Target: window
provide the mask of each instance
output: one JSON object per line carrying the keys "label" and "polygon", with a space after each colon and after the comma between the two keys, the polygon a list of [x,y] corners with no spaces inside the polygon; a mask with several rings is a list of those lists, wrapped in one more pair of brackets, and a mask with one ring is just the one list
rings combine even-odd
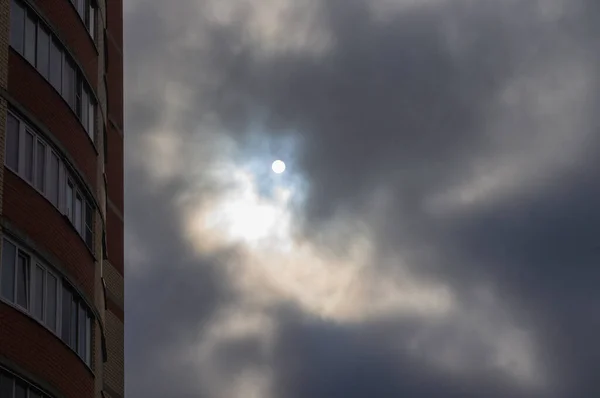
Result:
{"label": "window", "polygon": [[49,396],[42,393],[38,389],[21,379],[8,372],[7,372],[0,368],[0,398],[50,398]]}
{"label": "window", "polygon": [[5,372],[0,372],[0,397],[12,397],[13,395],[13,390],[14,384],[13,380],[9,375],[4,373]]}
{"label": "window", "polygon": [[33,300],[33,313],[35,317],[39,320],[44,320],[44,302],[45,296],[44,291],[44,287],[45,269],[40,266],[41,265],[36,265],[34,273]]}
{"label": "window", "polygon": [[34,150],[34,137],[31,132],[26,130],[25,132],[24,149],[24,176],[27,181],[33,183],[34,162],[34,158],[33,154]]}
{"label": "window", "polygon": [[11,7],[10,24],[11,24],[10,31],[10,44],[18,53],[23,53],[24,45],[25,19],[25,15],[26,13],[24,8],[13,0],[11,3]]}
{"label": "window", "polygon": [[[0,271],[1,295],[2,299],[20,307],[25,310],[33,317],[46,326],[68,345],[89,365],[91,361],[91,339],[92,317],[90,312],[84,301],[74,289],[65,282],[61,283],[59,278],[46,266],[38,259],[28,253],[6,238],[2,242],[2,259]],[[62,309],[59,313],[57,303],[61,303]]]}
{"label": "window", "polygon": [[37,143],[36,158],[36,187],[40,192],[45,193],[46,169],[46,155],[47,147],[43,142],[38,139]]}
{"label": "window", "polygon": [[93,101],[92,97],[89,97],[89,101],[88,108],[89,106],[88,117],[88,126],[87,130],[89,135],[92,140],[93,141],[94,141],[95,119],[95,105]]}
{"label": "window", "polygon": [[1,293],[2,297],[14,303],[15,283],[15,268],[16,246],[5,240],[4,241],[2,256],[2,271],[0,275],[1,289]]}
{"label": "window", "polygon": [[71,62],[65,57],[63,64],[63,73],[62,90],[62,94],[65,99],[71,108],[75,111],[75,69]]}
{"label": "window", "polygon": [[78,321],[79,319],[78,330],[78,346],[77,351],[81,358],[85,360],[86,352],[86,332],[87,316],[87,312],[84,306],[81,303],[79,306]]}
{"label": "window", "polygon": [[75,181],[74,175],[70,174],[67,166],[51,148],[28,126],[9,111],[7,118],[7,132],[5,161],[7,166],[32,185],[56,207],[65,214],[90,250],[94,248],[93,232],[94,210],[93,202],[87,199],[83,189]]}
{"label": "window", "polygon": [[70,345],[70,333],[71,315],[70,317],[71,309],[71,303],[72,299],[70,291],[66,286],[63,286],[62,291],[62,311],[61,315],[62,319],[61,328],[61,337],[64,342],[68,345]]}
{"label": "window", "polygon": [[75,209],[74,222],[76,230],[77,230],[81,235],[83,230],[82,225],[83,220],[82,213],[83,209],[82,204],[82,199],[79,193],[76,193],[75,200]]}
{"label": "window", "polygon": [[15,385],[15,398],[27,398],[27,385],[20,380],[16,380]]}
{"label": "window", "polygon": [[67,216],[69,220],[73,221],[73,200],[74,190],[73,183],[69,180],[67,184],[66,197],[66,208]]}
{"label": "window", "polygon": [[36,51],[36,21],[34,16],[32,12],[27,12],[25,20],[25,42],[24,55],[27,60],[33,65],[35,65]]}
{"label": "window", "polygon": [[63,57],[62,52],[56,40],[52,39],[50,43],[50,81],[56,90],[60,92],[62,85],[62,63]]}
{"label": "window", "polygon": [[[52,85],[62,96],[80,120],[82,125],[92,139],[94,138],[93,123],[96,105],[93,99],[93,92],[87,84],[83,73],[76,65],[74,60],[63,47],[58,39],[50,33],[50,29],[37,18],[32,10],[27,10],[18,0],[13,0],[11,4],[11,46],[28,60]],[[94,6],[95,2],[90,0],[77,0],[74,4],[88,30],[93,35],[96,14]]]}
{"label": "window", "polygon": [[84,359],[86,363],[90,366],[91,366],[91,317],[87,316],[86,319],[86,334],[85,353],[85,357]]}
{"label": "window", "polygon": [[56,332],[57,328],[57,293],[58,295],[57,286],[57,278],[48,272],[46,280],[47,284],[46,289],[46,321],[51,330]]}
{"label": "window", "polygon": [[89,125],[88,119],[89,109],[89,97],[88,90],[85,88],[82,89],[81,98],[81,110],[80,114],[81,116],[81,121],[86,130],[87,131],[88,131]]}
{"label": "window", "polygon": [[62,340],[68,345],[89,365],[91,362],[91,335],[92,319],[87,307],[77,294],[64,284],[63,289],[62,335]]}
{"label": "window", "polygon": [[46,29],[42,25],[38,25],[37,48],[37,56],[36,67],[45,78],[49,80],[50,58],[50,35]]}
{"label": "window", "polygon": [[94,0],[70,0],[75,7],[80,17],[84,23],[92,39],[96,38],[95,37],[95,19],[96,15],[95,2]]}
{"label": "window", "polygon": [[48,172],[49,180],[48,191],[49,195],[49,199],[52,204],[57,207],[59,203],[59,160],[57,155],[52,151],[50,157],[49,174]]}
{"label": "window", "polygon": [[86,201],[85,212],[85,235],[84,239],[87,246],[93,251],[93,222],[94,210],[90,203]]}
{"label": "window", "polygon": [[19,121],[15,117],[8,113],[7,118],[7,130],[6,155],[5,153],[6,161],[6,165],[14,171],[18,173],[19,153]]}
{"label": "window", "polygon": [[70,325],[70,346],[73,350],[77,351],[77,344],[78,332],[77,334],[78,326],[78,300],[74,294],[70,297],[72,298],[70,310],[70,318],[71,316]]}
{"label": "window", "polygon": [[29,268],[30,266],[29,257],[19,251],[17,258],[16,281],[16,303],[27,310],[29,307],[30,269]]}
{"label": "window", "polygon": [[89,10],[88,25],[88,29],[92,37],[92,39],[95,39],[95,27],[96,23],[95,22],[96,14],[96,10],[94,6],[90,4]]}
{"label": "window", "polygon": [[76,4],[76,8],[78,13],[82,19],[85,19],[85,11],[86,5],[84,0],[75,0]]}

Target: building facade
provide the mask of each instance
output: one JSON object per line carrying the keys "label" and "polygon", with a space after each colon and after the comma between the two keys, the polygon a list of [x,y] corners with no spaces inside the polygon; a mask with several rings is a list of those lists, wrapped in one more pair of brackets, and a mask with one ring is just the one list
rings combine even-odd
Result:
{"label": "building facade", "polygon": [[124,396],[124,273],[123,100],[123,0],[0,0],[0,158],[0,287],[0,398],[119,398]]}

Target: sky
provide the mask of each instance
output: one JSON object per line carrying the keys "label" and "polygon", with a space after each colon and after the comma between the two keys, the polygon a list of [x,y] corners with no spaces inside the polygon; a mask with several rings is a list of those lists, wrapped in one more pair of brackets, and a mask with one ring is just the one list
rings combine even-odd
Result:
{"label": "sky", "polygon": [[[600,112],[600,3],[595,0],[275,0],[129,0],[125,2],[126,198],[126,397],[131,398],[266,398],[397,397],[578,398],[600,396],[600,310]],[[280,158],[288,166],[283,174],[272,173],[270,164]]]}

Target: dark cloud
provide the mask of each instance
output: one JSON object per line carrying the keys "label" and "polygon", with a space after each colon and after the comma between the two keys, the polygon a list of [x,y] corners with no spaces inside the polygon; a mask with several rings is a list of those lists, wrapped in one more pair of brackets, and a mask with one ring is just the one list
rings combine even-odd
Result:
{"label": "dark cloud", "polygon": [[[600,396],[600,387],[594,373],[600,363],[600,347],[595,340],[600,330],[598,281],[600,209],[598,112],[576,111],[569,107],[551,109],[558,114],[541,114],[528,101],[512,105],[497,117],[498,103],[507,86],[560,97],[562,90],[536,91],[538,80],[570,60],[590,71],[588,92],[598,93],[597,4],[592,1],[433,1],[425,7],[407,7],[377,19],[366,1],[316,1],[312,30],[323,29],[330,38],[325,51],[310,52],[311,46],[275,51],[250,43],[252,9],[244,9],[227,24],[216,24],[215,16],[201,13],[208,2],[181,2],[177,11],[163,1],[142,1],[127,15],[128,155],[135,156],[148,132],[170,118],[170,127],[187,140],[186,155],[207,122],[238,142],[240,148],[250,147],[257,129],[269,140],[292,136],[296,145],[296,169],[308,183],[307,200],[296,212],[309,237],[341,213],[345,218],[369,221],[367,209],[380,190],[389,195],[384,217],[374,226],[380,258],[402,251],[411,261],[410,272],[451,287],[464,311],[477,307],[477,287],[488,286],[513,316],[511,322],[532,335],[537,347],[536,360],[543,364],[551,391],[526,387],[494,366],[491,344],[469,334],[454,320],[437,323],[420,317],[393,317],[393,321],[344,324],[315,319],[299,310],[276,312],[275,348],[267,355],[262,351],[259,337],[230,339],[214,348],[215,367],[228,374],[254,367],[271,367],[273,375],[273,397],[542,397],[570,398]],[[142,163],[128,163],[127,218],[128,244],[143,253],[143,264],[131,271],[127,287],[127,357],[128,393],[133,397],[186,396],[222,396],[199,387],[194,360],[166,358],[172,352],[197,343],[198,330],[212,321],[215,313],[233,298],[221,264],[231,259],[228,254],[198,258],[182,233],[181,196],[197,188],[187,173],[158,186]],[[538,167],[550,170],[551,177],[539,170],[498,194],[440,216],[431,213],[423,203],[469,181],[482,159],[499,159],[502,165],[512,163],[511,154],[534,142],[520,177]],[[470,371],[456,374],[406,350],[406,342],[433,331],[427,343],[440,353],[458,339]],[[582,137],[576,157],[560,164],[538,162],[538,149],[558,136]],[[184,106],[173,114],[169,107],[169,84],[191,90]],[[597,94],[588,96],[585,108],[597,109]],[[552,17],[548,8],[553,4],[563,5],[559,16]],[[498,136],[517,137],[506,148]],[[376,263],[372,266],[388,273],[390,266]],[[546,132],[563,120],[558,132]],[[306,9],[293,6],[297,16]]]}
{"label": "dark cloud", "polygon": [[[292,318],[285,316],[279,332],[275,363],[279,370],[276,380],[276,396],[303,397],[312,396],[316,397],[417,396],[430,398],[443,397],[533,397],[542,396],[494,371],[487,361],[486,349],[473,341],[468,350],[460,353],[469,358],[480,365],[467,373],[439,368],[404,348],[403,341],[413,339],[425,325],[422,319],[402,319],[392,322],[358,325],[347,327],[304,317],[297,314]],[[444,340],[448,336],[436,336],[436,340]]]}

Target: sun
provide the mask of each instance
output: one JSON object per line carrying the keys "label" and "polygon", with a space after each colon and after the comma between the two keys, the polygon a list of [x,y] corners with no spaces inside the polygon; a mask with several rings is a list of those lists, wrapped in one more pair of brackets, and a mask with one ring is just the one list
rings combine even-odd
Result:
{"label": "sun", "polygon": [[276,174],[280,174],[284,172],[286,168],[286,166],[284,162],[280,160],[275,160],[272,164],[272,169]]}

